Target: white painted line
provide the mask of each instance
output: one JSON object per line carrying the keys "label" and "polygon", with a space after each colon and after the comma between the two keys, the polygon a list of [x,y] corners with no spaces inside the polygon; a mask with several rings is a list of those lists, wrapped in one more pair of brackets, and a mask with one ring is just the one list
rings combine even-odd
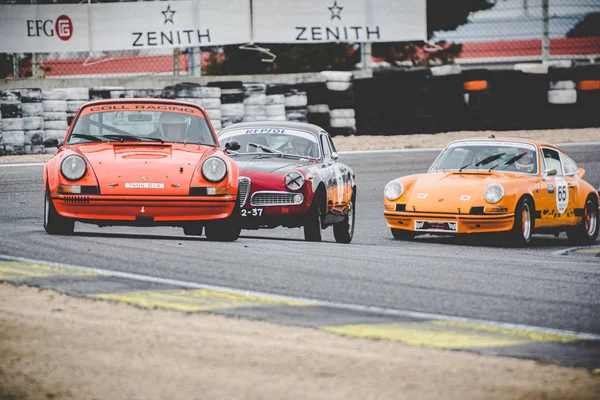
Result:
{"label": "white painted line", "polygon": [[20,261],[54,266],[74,270],[92,272],[97,274],[128,279],[139,281],[169,285],[192,289],[200,289],[218,291],[239,295],[245,295],[261,297],[268,297],[293,302],[300,302],[312,304],[316,306],[324,306],[364,312],[370,312],[388,315],[459,322],[487,325],[506,329],[521,330],[561,336],[568,336],[584,340],[600,340],[600,335],[596,334],[516,324],[505,323],[471,318],[454,317],[438,314],[408,311],[366,306],[354,304],[339,303],[298,297],[286,296],[254,291],[247,291],[220,286],[203,284],[122,272],[73,265],[0,254],[0,259],[11,261]]}
{"label": "white painted line", "polygon": [[595,248],[599,248],[598,247],[597,245],[591,245],[587,246],[583,246],[573,247],[556,251],[551,254],[556,255],[567,255],[572,252],[574,252],[581,249]]}
{"label": "white painted line", "polygon": [[0,164],[0,168],[5,167],[23,167],[42,166],[46,164],[44,163],[14,163],[10,164]]}

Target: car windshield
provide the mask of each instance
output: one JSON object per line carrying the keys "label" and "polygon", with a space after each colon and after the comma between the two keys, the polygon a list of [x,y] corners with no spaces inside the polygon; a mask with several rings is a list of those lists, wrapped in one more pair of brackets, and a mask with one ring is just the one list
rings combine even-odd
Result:
{"label": "car windshield", "polygon": [[[82,113],[77,119],[69,137],[67,143],[71,144],[92,142],[113,141],[125,142],[130,141],[156,141],[166,143],[198,143],[211,146],[216,146],[216,140],[206,120],[200,116],[191,114],[200,112],[186,107],[181,108],[184,112],[148,110],[149,106],[145,105],[145,109],[138,111],[132,109],[120,111],[106,111]],[[126,105],[130,108],[142,105]]]}
{"label": "car windshield", "polygon": [[429,170],[430,172],[444,170],[452,170],[467,171],[471,170],[502,171],[506,171],[520,173],[537,174],[538,168],[538,161],[536,147],[531,144],[518,142],[502,141],[473,141],[453,142],[442,151]]}
{"label": "car windshield", "polygon": [[294,129],[282,128],[266,128],[258,128],[240,129],[224,132],[222,131],[219,137],[221,145],[224,149],[226,144],[232,141],[236,141],[240,143],[240,148],[238,152],[242,154],[256,153],[269,154],[280,156],[285,155],[315,158],[321,158],[321,153],[317,138],[313,133]]}

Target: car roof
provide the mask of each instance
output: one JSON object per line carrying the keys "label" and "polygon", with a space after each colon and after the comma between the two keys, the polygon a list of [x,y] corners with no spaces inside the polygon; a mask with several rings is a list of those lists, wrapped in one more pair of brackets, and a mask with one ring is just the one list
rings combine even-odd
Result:
{"label": "car roof", "polygon": [[481,140],[488,141],[513,141],[526,143],[535,145],[539,147],[539,146],[555,148],[555,149],[560,150],[559,147],[551,143],[534,139],[511,136],[497,136],[495,137],[479,137],[465,138],[452,141],[451,143],[457,143],[463,141]]}
{"label": "car roof", "polygon": [[322,132],[326,130],[316,125],[308,123],[301,122],[287,121],[257,121],[255,122],[244,122],[232,124],[224,128],[219,132],[219,137],[223,132],[239,129],[258,128],[262,127],[277,128],[286,128],[300,130],[309,132],[317,136]]}

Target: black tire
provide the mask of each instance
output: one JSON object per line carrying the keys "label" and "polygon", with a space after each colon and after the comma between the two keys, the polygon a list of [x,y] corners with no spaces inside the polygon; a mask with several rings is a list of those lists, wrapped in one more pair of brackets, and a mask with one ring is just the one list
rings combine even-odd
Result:
{"label": "black tire", "polygon": [[236,199],[235,206],[231,214],[228,218],[218,221],[211,222],[205,226],[205,234],[208,240],[213,241],[233,242],[239,238],[241,231],[241,227],[239,221],[239,199]]}
{"label": "black tire", "polygon": [[197,224],[192,224],[184,226],[183,229],[185,235],[192,236],[202,236],[203,232],[204,226],[196,223]]}
{"label": "black tire", "polygon": [[353,235],[355,223],[355,216],[356,212],[355,200],[354,195],[350,202],[349,207],[348,214],[341,223],[339,222],[333,225],[334,237],[337,243],[343,243],[347,244],[351,242]]}
{"label": "black tire", "polygon": [[597,239],[599,231],[598,218],[599,211],[598,209],[598,205],[592,197],[589,197],[586,201],[584,208],[584,214],[579,224],[567,230],[567,235],[569,240],[574,243],[581,244],[591,244]]}
{"label": "black tire", "polygon": [[406,230],[400,229],[391,228],[391,232],[394,238],[400,240],[404,240],[408,241],[413,240],[416,236],[414,232]]}
{"label": "black tire", "polygon": [[74,220],[62,216],[58,214],[50,197],[49,190],[47,190],[44,196],[44,228],[48,234],[65,235],[73,234],[74,230]]}
{"label": "black tire", "polygon": [[513,227],[508,233],[508,244],[514,247],[526,247],[531,241],[532,234],[534,227],[534,220],[535,210],[533,200],[528,197],[522,197],[516,206]]}
{"label": "black tire", "polygon": [[321,213],[319,207],[320,195],[319,197],[317,193],[313,199],[312,203],[306,216],[306,222],[303,227],[304,229],[304,236],[306,241],[315,242],[321,242],[322,239],[321,234]]}

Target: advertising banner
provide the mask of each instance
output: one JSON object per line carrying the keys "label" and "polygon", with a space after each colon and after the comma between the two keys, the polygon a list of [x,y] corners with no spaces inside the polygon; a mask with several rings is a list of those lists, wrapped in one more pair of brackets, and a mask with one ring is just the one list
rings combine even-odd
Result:
{"label": "advertising banner", "polygon": [[302,0],[253,0],[253,20],[254,42],[259,43],[299,43],[348,42],[390,42],[426,40],[426,0]]}
{"label": "advertising banner", "polygon": [[233,44],[242,44],[250,41],[250,2],[246,0],[199,0],[193,1],[111,3],[113,4],[91,4],[91,21],[92,25],[91,46],[92,50],[134,50],[160,48],[211,46]]}
{"label": "advertising banner", "polygon": [[88,8],[84,5],[62,5],[0,5],[0,52],[10,53],[15,52],[52,52],[89,51],[89,31]]}

